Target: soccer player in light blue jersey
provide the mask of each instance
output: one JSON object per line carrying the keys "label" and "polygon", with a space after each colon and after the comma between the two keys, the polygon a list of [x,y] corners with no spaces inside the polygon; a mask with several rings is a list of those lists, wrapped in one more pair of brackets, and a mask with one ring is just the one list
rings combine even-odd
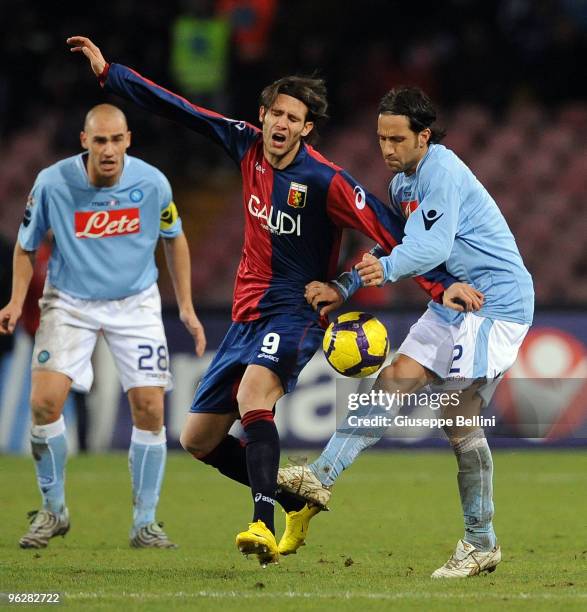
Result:
{"label": "soccer player in light blue jersey", "polygon": [[88,392],[93,380],[91,358],[99,333],[103,335],[110,348],[131,407],[133,423],[129,456],[133,495],[133,523],[130,535],[131,546],[139,548],[175,548],[155,518],[166,460],[166,435],[163,423],[164,389],[171,384],[166,340],[162,320],[154,253],[159,237],[163,238],[167,265],[172,278],[181,319],[194,339],[196,353],[201,357],[205,348],[205,333],[192,304],[189,249],[167,179],[157,168],[126,154],[131,136],[124,113],[113,105],[101,104],[88,111],[80,141],[86,152],[60,161],[40,172],[30,194],[14,251],[12,296],[9,303],[0,311],[0,334],[11,334],[15,329],[32,276],[35,252],[49,230],[55,239],[43,296],[40,302],[41,318],[33,349],[31,404],[32,412],[31,445],[43,505],[40,511],[30,513],[30,529],[19,541],[21,548],[45,548],[52,537],[67,534],[70,524],[64,488],[67,451],[65,423],[61,412],[71,387]]}
{"label": "soccer player in light blue jersey", "polygon": [[[464,395],[457,412],[463,416],[478,415],[483,403],[488,401],[500,377],[512,366],[533,318],[534,294],[531,276],[525,268],[513,237],[496,203],[467,166],[451,150],[438,143],[443,135],[434,126],[436,113],[428,97],[417,88],[401,88],[388,93],[380,103],[377,134],[385,163],[395,174],[389,186],[390,207],[405,221],[405,237],[390,255],[379,249],[365,255],[352,272],[331,283],[311,282],[306,289],[307,300],[324,314],[336,309],[360,286],[378,286],[424,272],[444,262],[450,274],[480,291],[484,296],[481,309],[471,312],[471,300],[458,312],[431,302],[426,312],[412,327],[393,362],[379,373],[374,389],[390,392],[412,393],[428,384],[442,382],[449,390],[458,378],[473,384]],[[502,557],[493,528],[492,457],[482,428],[456,426],[444,428],[458,462],[458,483],[466,531],[450,560],[431,575],[436,578],[463,577],[494,570]],[[347,429],[334,434],[321,456],[309,466],[291,466],[280,471],[278,482],[284,490],[301,494],[311,501],[324,506],[330,495],[330,488],[343,470],[350,466],[362,450],[373,445],[385,432]],[[290,520],[291,553],[304,541],[310,514],[305,508],[296,520]],[[447,409],[444,416],[458,416]]]}

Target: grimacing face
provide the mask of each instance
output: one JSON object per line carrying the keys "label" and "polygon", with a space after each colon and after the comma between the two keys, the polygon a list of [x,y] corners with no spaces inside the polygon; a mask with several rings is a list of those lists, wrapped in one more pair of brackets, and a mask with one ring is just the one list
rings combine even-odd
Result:
{"label": "grimacing face", "polygon": [[93,115],[80,135],[82,147],[88,151],[88,158],[87,167],[90,183],[98,187],[111,186],[117,183],[123,170],[124,156],[131,142],[131,135],[123,115],[118,113],[103,112]]}
{"label": "grimacing face", "polygon": [[417,166],[428,150],[428,143],[431,133],[429,127],[417,133],[410,129],[409,118],[403,115],[396,115],[385,113],[379,115],[377,133],[383,158],[387,166],[395,173],[403,172],[409,175],[415,172]]}
{"label": "grimacing face", "polygon": [[259,119],[262,125],[264,153],[267,160],[272,166],[278,169],[283,169],[293,160],[298,151],[301,139],[309,134],[313,127],[313,122],[307,121],[308,108],[301,100],[285,94],[279,94],[269,109],[262,106],[259,112]]}

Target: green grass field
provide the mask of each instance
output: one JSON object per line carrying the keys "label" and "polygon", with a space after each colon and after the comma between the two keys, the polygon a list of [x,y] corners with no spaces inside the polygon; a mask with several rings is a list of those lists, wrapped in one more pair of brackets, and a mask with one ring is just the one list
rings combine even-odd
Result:
{"label": "green grass field", "polygon": [[[476,609],[587,610],[587,454],[583,452],[495,452],[496,526],[505,559],[494,574],[461,581],[432,581],[428,575],[448,558],[462,532],[453,456],[448,452],[405,451],[368,453],[338,482],[329,513],[321,513],[312,521],[308,545],[276,566],[261,569],[253,558],[247,560],[236,551],[233,537],[248,524],[251,503],[247,490],[182,454],[170,453],[159,513],[170,536],[180,545],[179,551],[133,550],[127,546],[130,521],[130,483],[124,454],[71,458],[68,468],[67,491],[73,526],[66,538],[53,539],[49,548],[39,551],[18,549],[17,540],[26,529],[26,511],[39,507],[31,459],[0,456],[1,508],[0,555],[0,592],[61,592],[64,607],[91,609],[219,609],[332,610],[381,609],[422,610],[452,610],[464,605]],[[283,528],[283,515],[278,511],[278,531]]]}

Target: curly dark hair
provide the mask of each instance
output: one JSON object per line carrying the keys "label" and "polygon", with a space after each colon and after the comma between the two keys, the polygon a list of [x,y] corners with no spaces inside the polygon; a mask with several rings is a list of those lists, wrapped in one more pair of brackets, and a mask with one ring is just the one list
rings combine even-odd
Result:
{"label": "curly dark hair", "polygon": [[437,113],[429,97],[419,87],[399,87],[391,90],[381,99],[378,110],[379,114],[385,114],[402,115],[408,117],[410,129],[416,133],[428,128],[431,130],[430,143],[437,143],[441,141],[446,134],[445,130],[433,125],[437,118]]}

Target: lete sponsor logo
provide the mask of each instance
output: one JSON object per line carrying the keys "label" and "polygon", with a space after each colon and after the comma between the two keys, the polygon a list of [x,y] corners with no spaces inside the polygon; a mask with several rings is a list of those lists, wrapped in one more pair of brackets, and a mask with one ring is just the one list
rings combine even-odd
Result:
{"label": "lete sponsor logo", "polygon": [[75,236],[78,238],[98,238],[118,236],[137,233],[140,231],[140,217],[138,208],[126,208],[128,209],[106,210],[91,212],[75,211]]}

